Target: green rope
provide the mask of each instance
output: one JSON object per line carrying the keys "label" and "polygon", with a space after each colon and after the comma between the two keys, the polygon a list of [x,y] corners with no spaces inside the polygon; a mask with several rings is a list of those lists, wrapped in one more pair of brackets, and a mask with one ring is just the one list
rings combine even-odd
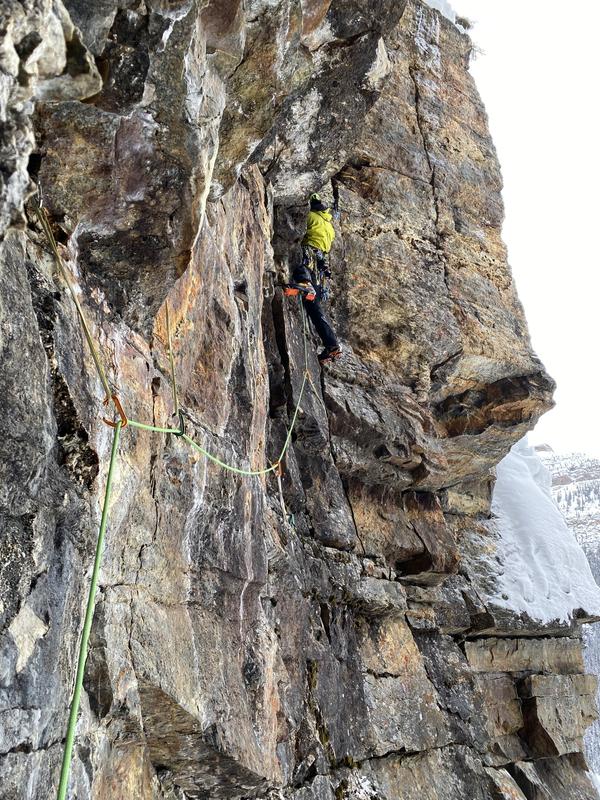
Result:
{"label": "green rope", "polygon": [[291,438],[295,424],[300,408],[300,404],[303,396],[307,381],[308,372],[305,371],[301,387],[299,396],[290,426],[289,427],[285,442],[278,461],[281,461],[287,450],[291,441]]}
{"label": "green rope", "polygon": [[185,441],[211,461],[226,470],[240,475],[249,476],[256,476],[265,475],[276,470],[278,465],[273,465],[267,468],[256,470],[248,470],[229,465],[219,459],[200,446],[185,433],[181,436]]}
{"label": "green rope", "polygon": [[179,430],[171,428],[167,428],[145,424],[132,419],[128,419],[128,424],[132,427],[144,430],[166,434],[179,435],[191,446],[208,459],[222,468],[233,473],[246,476],[256,476],[265,475],[277,471],[279,464],[287,452],[304,393],[308,376],[308,372],[305,372],[298,399],[290,426],[289,426],[284,444],[278,460],[270,467],[258,470],[254,470],[239,468],[226,463],[205,449],[185,433],[181,434]]}
{"label": "green rope", "polygon": [[[121,429],[123,425],[123,419],[115,425],[100,525],[79,651],[75,683],[68,721],[57,800],[65,800],[68,786],[77,721],[94,612],[97,587],[106,531],[114,468],[116,463]],[[202,447],[181,430],[150,425],[127,419],[125,423],[139,429],[166,434],[178,435],[208,459],[225,470],[244,476],[261,476],[273,472],[277,475],[282,507],[285,514],[281,483],[280,464],[288,450],[306,387],[308,381],[317,393],[308,368],[307,323],[304,307],[301,301],[302,324],[304,344],[304,374],[296,406],[278,460],[270,467],[258,470],[246,470],[227,464]],[[36,205],[35,209],[43,229],[47,237],[63,278],[74,302],[99,376],[105,391],[107,400],[113,396],[81,306],[75,292],[70,274],[63,262],[45,212],[40,206]],[[167,303],[166,312],[169,356],[175,413],[179,411],[170,329],[169,311]]]}
{"label": "green rope", "polygon": [[128,425],[132,427],[138,428],[144,430],[161,433],[168,434],[178,434],[181,432],[177,429],[171,428],[165,428],[151,425],[139,422],[132,419],[128,418]]}
{"label": "green rope", "polygon": [[92,337],[82,308],[73,286],[73,281],[68,270],[65,265],[58,249],[54,235],[51,228],[45,211],[40,205],[36,203],[34,208],[49,243],[63,279],[66,284],[77,310],[78,315],[100,379],[102,383],[106,396],[107,402],[111,397],[112,393],[99,355]]}
{"label": "green rope", "polygon": [[92,574],[79,652],[74,692],[71,705],[60,777],[57,800],[65,800],[68,784],[76,726],[88,650],[89,638],[92,624],[95,605],[95,598],[104,543],[104,539],[107,523],[114,467],[115,466],[122,423],[119,421],[114,430],[109,467],[107,476],[104,500]]}
{"label": "green rope", "polygon": [[[274,464],[267,468],[256,470],[238,468],[223,461],[204,448],[187,435],[176,429],[155,426],[128,419],[128,424],[132,427],[144,430],[166,434],[178,435],[206,458],[222,468],[233,473],[244,476],[259,476],[278,471],[280,463],[283,459],[290,445],[293,432],[305,390],[308,380],[316,393],[308,368],[307,327],[306,315],[302,303],[301,308],[303,327],[304,351],[305,370],[298,398],[291,422],[288,428],[284,444],[278,459]],[[175,385],[174,368],[172,364],[173,387]]]}
{"label": "green rope", "polygon": [[176,429],[154,426],[142,423],[129,419],[128,422],[131,427],[160,433],[178,435],[194,448],[211,461],[223,468],[234,473],[247,476],[254,476],[267,474],[277,469],[277,464],[261,470],[247,470],[235,467],[224,462],[196,443],[192,438]]}

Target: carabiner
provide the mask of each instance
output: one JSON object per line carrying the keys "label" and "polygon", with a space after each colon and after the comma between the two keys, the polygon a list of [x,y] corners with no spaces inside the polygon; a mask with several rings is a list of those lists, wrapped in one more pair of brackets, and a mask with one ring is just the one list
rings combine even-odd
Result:
{"label": "carabiner", "polygon": [[[111,399],[121,419],[121,427],[123,428],[127,426],[128,420],[118,397],[115,393],[103,400],[103,405],[107,406]],[[115,422],[103,417],[102,419],[104,423],[113,428],[116,428],[119,423]]]}

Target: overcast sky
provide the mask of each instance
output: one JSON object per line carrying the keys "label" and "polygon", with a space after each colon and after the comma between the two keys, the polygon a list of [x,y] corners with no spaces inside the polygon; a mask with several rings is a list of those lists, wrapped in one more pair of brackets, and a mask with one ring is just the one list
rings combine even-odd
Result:
{"label": "overcast sky", "polygon": [[598,220],[600,171],[598,160],[599,114],[598,33],[600,29],[600,2],[582,3],[573,8],[557,0],[452,0],[456,12],[473,20],[472,39],[483,51],[470,66],[486,106],[503,173],[506,216],[504,235],[519,293],[525,309],[535,349],[558,384],[555,409],[544,416],[529,439],[534,443],[547,442],[560,452],[577,450],[600,456],[598,340],[600,313],[600,225]]}

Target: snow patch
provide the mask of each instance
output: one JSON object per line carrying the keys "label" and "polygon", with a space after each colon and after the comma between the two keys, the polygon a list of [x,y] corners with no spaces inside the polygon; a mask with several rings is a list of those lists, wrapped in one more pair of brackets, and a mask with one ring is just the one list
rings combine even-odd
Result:
{"label": "snow patch", "polygon": [[498,595],[492,599],[495,604],[529,616],[546,623],[556,620],[567,622],[573,618],[573,612],[580,608],[591,614],[600,614],[600,589],[595,582],[585,555],[562,516],[552,497],[550,474],[533,448],[523,438],[497,466],[497,479],[492,502],[492,511],[496,516],[495,527],[500,536],[498,552],[504,571],[499,577]]}

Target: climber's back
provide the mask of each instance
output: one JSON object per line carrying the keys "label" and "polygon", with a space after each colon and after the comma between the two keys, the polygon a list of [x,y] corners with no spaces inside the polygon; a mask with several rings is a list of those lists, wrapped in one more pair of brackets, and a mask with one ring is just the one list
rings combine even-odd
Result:
{"label": "climber's back", "polygon": [[329,253],[335,236],[335,231],[332,222],[332,215],[322,201],[318,194],[313,194],[310,198],[310,210],[307,217],[307,230],[302,240],[302,244],[312,247],[324,253]]}

